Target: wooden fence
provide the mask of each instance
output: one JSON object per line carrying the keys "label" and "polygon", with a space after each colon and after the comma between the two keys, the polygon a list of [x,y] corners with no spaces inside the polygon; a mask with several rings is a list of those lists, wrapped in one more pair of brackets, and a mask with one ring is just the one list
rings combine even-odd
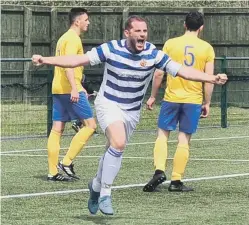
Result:
{"label": "wooden fence", "polygon": [[[86,51],[104,42],[115,39],[120,39],[123,35],[122,31],[124,22],[129,15],[140,15],[147,19],[149,28],[149,40],[161,49],[165,41],[170,38],[183,34],[183,23],[186,13],[192,10],[199,10],[203,12],[205,17],[205,25],[202,37],[215,47],[216,56],[234,56],[238,57],[249,56],[249,8],[234,8],[230,9],[216,8],[195,9],[152,7],[154,8],[140,7],[88,7],[90,18],[90,22],[89,31],[82,36],[82,42]],[[56,43],[58,39],[69,27],[68,20],[68,13],[71,8],[31,7],[2,5],[1,9],[2,13],[1,18],[1,58],[31,57],[33,53],[38,53],[45,56],[54,55]],[[46,81],[46,73],[35,76],[31,75],[30,70],[34,69],[30,63],[14,62],[8,63],[1,63],[2,75],[2,85],[16,83],[23,83],[26,85]],[[230,75],[249,76],[249,60],[229,60],[227,65],[230,69],[228,71]],[[29,94],[27,90],[17,92],[12,90],[8,91],[2,91],[2,98],[13,98],[22,96],[25,99]],[[102,66],[97,67],[87,67],[85,71],[85,75],[101,75],[102,70]],[[248,90],[248,83],[234,82],[228,88],[232,89]],[[236,97],[236,93],[231,95],[232,101],[244,101],[249,102],[249,92],[246,92],[242,100],[240,96]],[[216,71],[220,71],[220,62],[216,66]],[[36,95],[44,94],[44,91]],[[48,69],[47,66],[41,69]],[[213,98],[218,98],[218,95]]]}

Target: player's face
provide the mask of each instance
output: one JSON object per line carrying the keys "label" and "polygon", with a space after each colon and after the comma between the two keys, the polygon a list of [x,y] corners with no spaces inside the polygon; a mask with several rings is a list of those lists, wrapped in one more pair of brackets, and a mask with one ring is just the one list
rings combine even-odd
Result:
{"label": "player's face", "polygon": [[144,50],[144,46],[145,42],[147,39],[147,25],[145,22],[141,21],[133,21],[132,24],[132,28],[128,30],[125,30],[125,35],[127,38],[128,44],[132,51],[138,53]]}
{"label": "player's face", "polygon": [[88,16],[85,12],[84,14],[83,14],[79,16],[78,15],[77,22],[77,23],[79,27],[81,32],[84,32],[88,30],[88,25],[90,24]]}

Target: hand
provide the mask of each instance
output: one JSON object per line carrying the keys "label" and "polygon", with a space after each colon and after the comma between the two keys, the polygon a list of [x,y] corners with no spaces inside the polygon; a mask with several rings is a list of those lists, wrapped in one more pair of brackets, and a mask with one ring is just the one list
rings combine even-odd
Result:
{"label": "hand", "polygon": [[215,84],[221,85],[225,84],[228,79],[226,74],[217,74],[215,77]]}
{"label": "hand", "polygon": [[77,89],[73,89],[71,92],[71,98],[70,98],[72,102],[76,102],[76,104],[79,100],[79,93]]}
{"label": "hand", "polygon": [[41,55],[33,55],[32,58],[33,65],[38,66],[44,65],[43,64],[43,59]]}
{"label": "hand", "polygon": [[210,104],[204,104],[202,105],[202,109],[201,116],[199,117],[203,118],[207,118],[209,116],[210,108]]}
{"label": "hand", "polygon": [[146,106],[147,104],[147,109],[152,110],[153,110],[153,107],[152,107],[156,100],[156,98],[151,96],[147,101]]}

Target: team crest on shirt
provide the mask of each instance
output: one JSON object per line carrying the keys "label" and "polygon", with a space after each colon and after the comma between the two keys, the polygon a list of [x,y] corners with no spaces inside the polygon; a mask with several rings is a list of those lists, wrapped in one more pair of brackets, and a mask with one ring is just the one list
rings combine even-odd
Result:
{"label": "team crest on shirt", "polygon": [[140,65],[143,67],[145,67],[147,63],[143,58],[140,62]]}

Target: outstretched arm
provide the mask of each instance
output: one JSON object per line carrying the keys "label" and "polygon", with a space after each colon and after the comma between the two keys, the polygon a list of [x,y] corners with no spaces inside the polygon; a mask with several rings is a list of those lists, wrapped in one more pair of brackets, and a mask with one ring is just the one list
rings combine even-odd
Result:
{"label": "outstretched arm", "polygon": [[88,55],[84,54],[85,55],[79,55],[63,56],[45,57],[44,57],[40,55],[34,55],[32,56],[32,60],[33,64],[37,66],[44,65],[52,65],[61,67],[66,68],[72,68],[77,67],[82,65],[84,66],[89,64],[90,62]]}
{"label": "outstretched arm", "polygon": [[60,67],[68,68],[72,68],[80,66],[91,65],[91,66],[99,64],[106,61],[108,58],[110,54],[109,48],[108,47],[108,43],[105,43],[95,48],[93,48],[85,54],[83,55],[71,55],[65,56],[47,57],[43,57],[40,55],[34,55],[32,56],[32,60],[34,65],[39,66],[44,64],[48,65],[52,65]]}
{"label": "outstretched arm", "polygon": [[178,70],[177,75],[185,79],[195,81],[206,82],[214,84],[219,84],[221,85],[226,83],[227,79],[227,75],[225,74],[217,74],[216,76],[214,75],[210,75],[206,73],[204,73],[191,67],[187,67],[183,66]]}
{"label": "outstretched arm", "polygon": [[205,82],[222,85],[222,84],[226,83],[227,79],[227,75],[225,74],[219,74],[215,76],[213,75],[209,75],[193,68],[191,67],[182,66],[182,65],[170,59],[168,55],[159,50],[157,56],[156,60],[155,67],[164,71],[173,76],[177,75],[185,79],[195,81]]}

